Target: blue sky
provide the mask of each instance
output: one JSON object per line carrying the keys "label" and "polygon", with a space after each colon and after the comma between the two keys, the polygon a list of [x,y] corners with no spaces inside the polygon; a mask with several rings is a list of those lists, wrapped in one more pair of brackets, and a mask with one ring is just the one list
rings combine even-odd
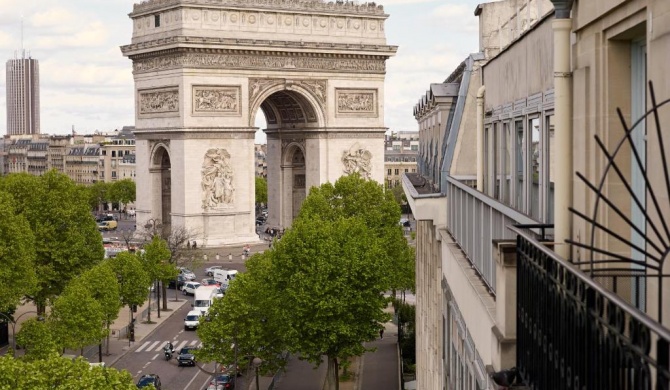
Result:
{"label": "blue sky", "polygon": [[[14,52],[21,48],[21,15],[24,15],[24,46],[40,63],[41,103],[41,129],[44,134],[68,134],[74,125],[78,133],[90,133],[96,130],[109,131],[134,123],[133,83],[130,60],[122,56],[119,47],[130,42],[132,27],[128,14],[136,0],[0,0],[0,59],[4,61],[14,57]],[[386,24],[387,44],[400,46],[396,56],[388,60],[385,97],[385,125],[392,130],[418,130],[411,109],[431,83],[443,81],[468,54],[478,51],[478,21],[474,14],[475,6],[482,1],[459,0],[424,1],[419,0],[375,1],[383,5],[390,16]],[[6,134],[5,75],[0,78],[0,134]]]}

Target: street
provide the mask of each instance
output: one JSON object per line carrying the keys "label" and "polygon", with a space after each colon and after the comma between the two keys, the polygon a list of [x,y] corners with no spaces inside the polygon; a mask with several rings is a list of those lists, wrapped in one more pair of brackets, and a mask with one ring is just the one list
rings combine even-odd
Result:
{"label": "street", "polygon": [[[136,382],[143,374],[155,374],[160,377],[163,390],[187,390],[206,389],[214,373],[215,363],[198,363],[198,367],[178,366],[176,358],[180,349],[186,346],[200,346],[201,343],[195,330],[184,330],[184,319],[187,313],[191,310],[192,296],[184,296],[180,291],[177,298],[188,301],[173,313],[148,336],[132,345],[128,352],[112,365],[113,368],[130,372]],[[169,340],[175,348],[175,353],[170,361],[165,361],[163,349]],[[243,263],[207,263],[206,267],[214,265],[221,265],[230,269],[245,270]],[[236,389],[247,389],[247,383],[244,377],[237,377]],[[204,267],[192,270],[196,275],[196,282],[205,278]],[[168,290],[168,300],[175,300],[175,290]]]}

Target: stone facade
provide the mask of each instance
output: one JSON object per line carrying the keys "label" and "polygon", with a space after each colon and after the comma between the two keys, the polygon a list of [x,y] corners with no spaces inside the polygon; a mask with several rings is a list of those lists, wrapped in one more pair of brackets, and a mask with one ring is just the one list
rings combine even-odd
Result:
{"label": "stone facade", "polygon": [[[337,180],[342,175],[355,171],[379,182],[384,180],[383,108],[385,61],[395,54],[397,47],[385,45],[384,21],[388,17],[380,6],[339,3],[258,0],[253,2],[196,0],[192,1],[152,0],[135,5],[130,16],[133,20],[133,39],[121,51],[133,61],[136,91],[137,167],[138,189],[137,217],[140,222],[149,218],[170,219],[169,224],[186,226],[199,236],[199,245],[212,246],[255,241],[254,189],[255,157],[253,138],[256,112],[261,109],[267,120],[268,224],[282,228],[290,225],[310,187]],[[208,160],[211,150],[226,151],[225,158]],[[221,196],[214,196],[218,184]],[[206,160],[214,165],[202,166]]]}

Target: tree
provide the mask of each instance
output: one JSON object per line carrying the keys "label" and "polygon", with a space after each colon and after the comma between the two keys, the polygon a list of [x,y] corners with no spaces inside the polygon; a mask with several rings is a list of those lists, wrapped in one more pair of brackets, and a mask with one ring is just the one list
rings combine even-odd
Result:
{"label": "tree", "polygon": [[53,303],[50,317],[48,321],[53,325],[53,331],[62,347],[72,349],[82,349],[86,346],[99,342],[105,335],[105,331],[102,326],[105,316],[101,303],[94,298],[84,282],[79,279],[68,284],[64,291]]}
{"label": "tree", "polygon": [[101,236],[97,230],[97,226],[89,210],[88,199],[83,191],[66,176],[53,170],[42,176],[37,177],[23,174],[9,175],[0,179],[0,189],[12,195],[15,203],[15,212],[22,215],[28,220],[35,239],[35,249],[36,255],[34,264],[37,280],[35,292],[26,297],[36,304],[38,312],[43,315],[48,303],[55,297],[61,294],[68,282],[83,271],[102,261],[104,254]]}
{"label": "tree", "polygon": [[306,218],[300,216],[275,246],[272,258],[273,289],[277,292],[282,291],[283,298],[279,307],[283,321],[283,333],[287,339],[288,350],[315,364],[321,364],[323,355],[327,356],[328,367],[324,389],[339,389],[338,361],[363,354],[365,350],[362,343],[376,339],[381,325],[391,317],[383,311],[387,300],[382,294],[390,288],[390,281],[387,276],[389,263],[385,261],[385,250],[382,239],[375,236],[360,217],[341,217],[334,220]]}
{"label": "tree", "polygon": [[29,360],[19,359],[6,355],[0,358],[0,388],[24,390],[35,389],[99,389],[136,390],[137,388],[130,373],[126,371],[119,371],[113,368],[91,367],[82,357],[74,360],[51,355],[46,359]]}
{"label": "tree", "polygon": [[404,193],[403,187],[398,185],[390,189],[391,193],[392,193],[395,200],[398,204],[398,205],[402,207],[407,201],[407,199]]}
{"label": "tree", "polygon": [[108,202],[108,193],[110,190],[110,185],[111,184],[99,181],[94,183],[90,186],[85,186],[84,188],[87,193],[88,202],[90,206],[93,210],[101,208],[102,204]]}
{"label": "tree", "polygon": [[121,252],[110,260],[110,264],[116,275],[119,287],[121,302],[124,306],[132,307],[134,305],[142,305],[147,298],[148,289],[151,285],[151,281],[149,273],[145,270],[142,261],[134,254],[127,252]]}
{"label": "tree", "polygon": [[31,318],[22,323],[21,329],[16,337],[18,345],[22,346],[25,350],[24,359],[31,360],[47,359],[51,357],[60,355],[59,351],[62,348],[52,328],[52,324],[48,323],[41,319]]}
{"label": "tree", "polygon": [[271,258],[269,252],[253,255],[246,263],[247,272],[236,277],[223,298],[215,300],[208,313],[206,321],[202,321],[197,330],[198,335],[204,347],[196,352],[199,361],[213,361],[225,364],[237,363],[241,367],[247,366],[253,357],[262,358],[264,370],[273,372],[285,365],[285,361],[281,356],[286,347],[282,331],[279,307],[282,296],[272,289]]}
{"label": "tree", "polygon": [[151,242],[144,246],[144,250],[140,257],[149,275],[152,282],[157,280],[164,283],[175,279],[178,274],[177,268],[170,264],[171,253],[166,242],[157,235],[154,235]]}
{"label": "tree", "polygon": [[126,204],[136,201],[136,184],[133,180],[129,179],[124,179],[114,182],[111,187],[111,200],[114,202]]}
{"label": "tree", "polygon": [[268,192],[267,181],[264,177],[255,176],[255,202],[257,205],[263,203],[267,203]]}
{"label": "tree", "polygon": [[118,316],[121,305],[121,299],[119,286],[117,277],[111,265],[109,260],[107,260],[84,272],[76,281],[80,282],[85,284],[91,295],[100,305],[103,313],[103,322],[101,325],[105,330],[105,334],[107,337],[107,354],[109,354],[109,335],[110,327],[113,322]]}
{"label": "tree", "polygon": [[35,253],[35,239],[27,220],[22,214],[17,214],[12,197],[8,193],[0,191],[0,265],[0,312],[6,312],[17,306],[24,295],[34,293],[37,281],[34,269]]}

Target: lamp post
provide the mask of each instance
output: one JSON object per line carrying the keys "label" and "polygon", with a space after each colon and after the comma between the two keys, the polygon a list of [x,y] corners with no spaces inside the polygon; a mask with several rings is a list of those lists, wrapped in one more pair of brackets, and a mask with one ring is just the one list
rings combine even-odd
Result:
{"label": "lamp post", "polygon": [[[12,336],[13,354],[14,358],[16,355],[16,347],[15,328],[20,318],[27,314],[33,313],[36,314],[40,314],[36,312],[38,311],[27,311],[18,316],[16,319],[12,319],[11,317],[4,313],[0,312],[0,315],[6,319],[9,324],[11,324],[12,330]],[[43,319],[43,317],[39,316],[38,317],[38,321],[44,320]]]}
{"label": "lamp post", "polygon": [[255,369],[255,376],[256,386],[256,390],[260,390],[259,383],[259,374],[258,369],[259,367],[262,363],[262,359],[261,359],[258,357],[254,357],[254,360],[253,358],[252,363]]}
{"label": "lamp post", "polygon": [[150,218],[145,224],[144,226],[146,230],[147,230],[151,229],[152,235],[155,236],[156,234],[156,229],[161,227],[161,223],[159,219]]}

